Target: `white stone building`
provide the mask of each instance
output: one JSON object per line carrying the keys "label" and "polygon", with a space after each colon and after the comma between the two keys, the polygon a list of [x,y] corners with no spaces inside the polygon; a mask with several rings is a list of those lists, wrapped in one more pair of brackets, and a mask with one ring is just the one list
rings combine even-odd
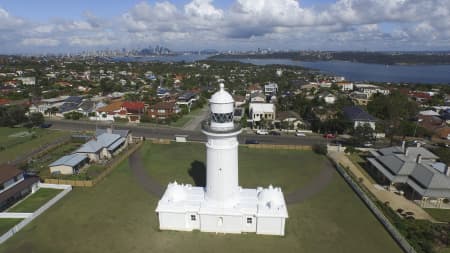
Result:
{"label": "white stone building", "polygon": [[203,232],[228,233],[257,232],[255,233],[284,236],[285,226],[285,221],[288,216],[285,200],[281,189],[270,186],[268,188],[246,189],[239,186],[238,181],[238,144],[237,137],[241,132],[241,128],[233,122],[234,101],[230,94],[224,90],[224,84],[220,84],[220,91],[216,92],[210,100],[210,120],[203,124],[202,131],[208,138],[206,145],[207,151],[206,168],[206,187],[195,187],[191,185],[185,185],[174,182],[169,184],[156,209],[159,218],[160,230],[171,230],[186,231],[199,230]]}

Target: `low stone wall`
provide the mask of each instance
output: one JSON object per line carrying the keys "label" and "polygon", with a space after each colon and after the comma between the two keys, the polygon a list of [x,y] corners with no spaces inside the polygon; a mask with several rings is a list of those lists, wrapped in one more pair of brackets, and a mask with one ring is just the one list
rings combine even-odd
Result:
{"label": "low stone wall", "polygon": [[290,150],[312,150],[312,146],[294,145],[283,145],[265,144],[243,144],[245,145],[240,145],[242,146],[255,149],[271,149]]}

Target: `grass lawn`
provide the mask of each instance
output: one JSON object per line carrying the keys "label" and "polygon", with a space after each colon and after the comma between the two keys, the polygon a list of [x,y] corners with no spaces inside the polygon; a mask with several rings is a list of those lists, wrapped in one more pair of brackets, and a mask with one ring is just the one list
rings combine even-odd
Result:
{"label": "grass lawn", "polygon": [[[281,186],[285,193],[293,191],[305,184],[313,177],[318,174],[325,164],[325,157],[318,155],[311,151],[297,152],[288,150],[252,149],[242,146],[239,150],[239,181],[241,186],[248,188],[256,188],[258,185],[267,187],[270,183],[275,186]],[[175,180],[179,182],[199,185],[194,178],[202,178],[198,181],[204,181],[205,169],[206,149],[204,144],[187,143],[183,144],[172,143],[168,145],[146,144],[141,148],[142,156],[150,174],[164,185]],[[258,172],[258,176],[254,175]]]}
{"label": "grass lawn", "polygon": [[0,235],[2,235],[10,229],[21,221],[22,221],[22,219],[8,218],[0,218]]}
{"label": "grass lawn", "polygon": [[[124,162],[108,176],[93,188],[77,188],[6,242],[0,246],[0,252],[163,252],[225,252],[290,252],[377,253],[381,252],[400,253],[400,249],[376,219],[336,172],[329,186],[316,196],[305,201],[288,207],[289,215],[286,225],[286,237],[264,236],[252,234],[228,235],[210,233],[190,232],[158,231],[158,218],[154,212],[158,199],[147,194],[136,182],[128,167],[128,163]],[[273,176],[291,170],[300,172],[288,173],[294,176],[300,186],[317,174],[318,166],[303,169],[304,163],[289,161],[297,156],[305,159],[313,154],[309,152],[288,151],[240,150],[241,170],[249,170],[241,173],[241,181],[244,186],[265,185],[270,182],[277,184],[286,176]],[[188,172],[192,162],[205,156],[201,145],[146,145],[142,152],[155,155],[145,160],[156,161],[165,168],[158,168],[161,172],[153,173],[163,183],[171,181],[168,174],[162,172],[166,168],[174,173],[175,163],[180,171],[171,176],[178,181],[188,183],[193,181]],[[269,152],[275,161],[273,169],[280,173],[270,173],[264,164],[270,159],[265,157]],[[316,162],[320,163],[324,158],[316,156]],[[282,183],[292,189],[292,182]],[[313,158],[310,158],[309,166],[313,166]],[[259,169],[264,173],[254,176]],[[245,161],[253,166],[246,168]],[[152,164],[147,164],[151,173]],[[180,148],[189,154],[179,151]]]}
{"label": "grass lawn", "polygon": [[450,222],[450,210],[446,209],[435,209],[429,208],[431,209],[425,209],[432,217],[439,221],[444,222]]}
{"label": "grass lawn", "polygon": [[[21,156],[30,152],[35,149],[52,142],[61,137],[69,134],[66,132],[49,130],[45,129],[31,129],[32,134],[27,134],[29,129],[21,128],[10,128],[0,127],[0,146],[4,148],[0,152],[0,164],[13,160]],[[20,135],[23,134],[23,137]]]}
{"label": "grass lawn", "polygon": [[30,212],[30,213],[35,211],[44,204],[61,192],[62,191],[58,189],[54,189],[42,188],[33,194],[29,196],[21,202],[9,209],[8,212]]}

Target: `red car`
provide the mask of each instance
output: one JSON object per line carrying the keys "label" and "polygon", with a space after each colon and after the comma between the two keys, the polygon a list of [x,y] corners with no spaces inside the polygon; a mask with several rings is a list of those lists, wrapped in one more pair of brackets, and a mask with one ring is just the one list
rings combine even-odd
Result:
{"label": "red car", "polygon": [[328,134],[324,134],[323,137],[329,139],[337,138],[336,137],[336,136],[330,133],[326,133]]}

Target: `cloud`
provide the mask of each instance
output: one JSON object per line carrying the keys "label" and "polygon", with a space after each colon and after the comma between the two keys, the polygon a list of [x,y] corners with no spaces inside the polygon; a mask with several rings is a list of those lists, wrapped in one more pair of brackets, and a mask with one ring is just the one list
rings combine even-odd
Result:
{"label": "cloud", "polygon": [[43,38],[27,38],[23,40],[22,40],[21,44],[24,46],[28,46],[45,47],[54,47],[60,45],[60,41],[56,40],[57,39]]}
{"label": "cloud", "polygon": [[93,12],[82,13],[82,18],[73,20],[64,18],[62,13],[59,18],[41,22],[33,22],[24,18],[15,16],[6,10],[0,7],[0,51],[5,52],[38,49],[43,46],[60,50],[83,50],[87,48],[114,48],[147,46],[151,44],[163,44],[176,49],[199,49],[205,47],[214,47],[220,49],[270,47],[304,49],[354,49],[358,48],[385,49],[399,48],[408,49],[450,49],[450,0],[340,0],[318,6],[304,6],[302,0],[234,0],[228,8],[218,8],[213,0],[192,0],[181,7],[168,1],[162,1],[154,3],[140,2],[116,17],[100,18]]}

